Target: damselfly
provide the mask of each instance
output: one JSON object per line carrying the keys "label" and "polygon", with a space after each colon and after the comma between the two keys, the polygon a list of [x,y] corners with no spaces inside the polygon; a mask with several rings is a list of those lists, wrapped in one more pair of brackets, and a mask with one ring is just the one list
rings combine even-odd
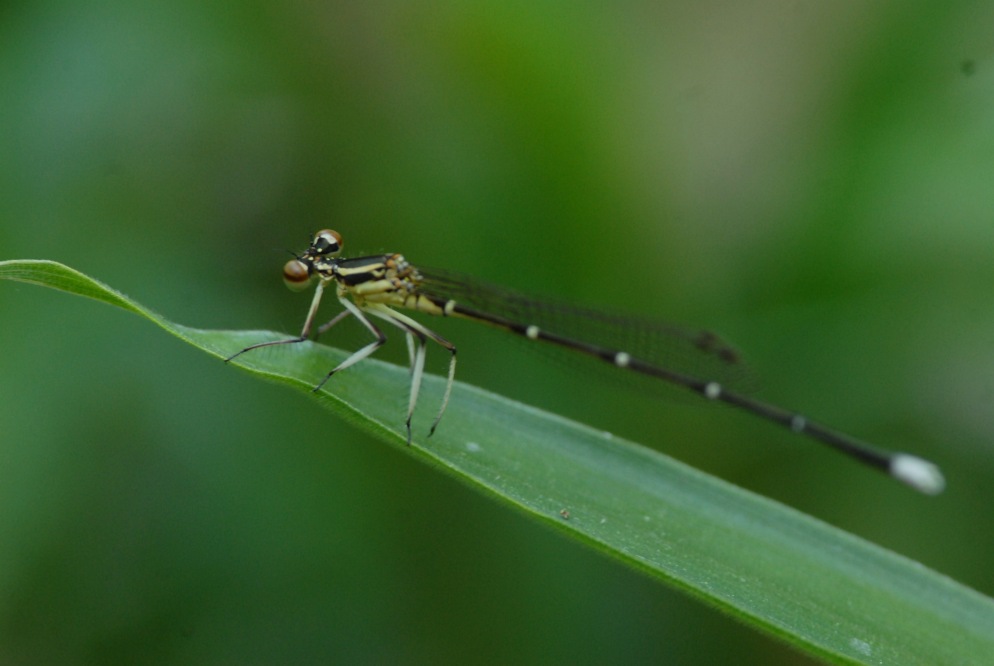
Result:
{"label": "damselfly", "polygon": [[[543,341],[603,361],[618,369],[683,387],[709,400],[723,402],[817,440],[926,494],[936,494],[944,488],[944,479],[934,464],[910,454],[884,451],[812,421],[801,415],[730,390],[714,378],[673,366],[674,350],[720,365],[737,363],[737,353],[717,336],[708,332],[693,332],[640,319],[617,317],[592,310],[545,302],[444,272],[413,266],[400,254],[386,254],[348,259],[339,257],[343,238],[334,230],[317,231],[307,251],[284,265],[284,280],[291,289],[300,290],[316,281],[316,290],[299,337],[254,344],[225,359],[229,361],[246,352],[268,346],[303,342],[310,337],[324,290],[334,284],[343,310],[316,330],[321,335],[351,314],[376,338],[333,368],[314,388],[316,392],[335,374],[370,356],[387,338],[370,317],[385,321],[406,333],[411,369],[411,384],[406,418],[407,442],[411,443],[411,424],[424,372],[427,339],[433,341],[450,354],[446,385],[440,408],[428,434],[433,434],[444,413],[450,397],[456,369],[456,348],[451,342],[395,308],[401,308],[438,316],[456,317],[483,322],[535,341]],[[576,334],[577,330],[587,331],[586,339]],[[628,347],[618,341],[632,341]]]}

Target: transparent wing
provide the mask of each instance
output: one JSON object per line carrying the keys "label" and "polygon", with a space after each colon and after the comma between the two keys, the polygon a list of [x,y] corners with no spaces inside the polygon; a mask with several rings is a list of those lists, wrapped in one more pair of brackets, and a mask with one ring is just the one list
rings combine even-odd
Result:
{"label": "transparent wing", "polygon": [[[708,381],[713,381],[750,393],[755,387],[755,381],[736,349],[713,332],[686,328],[659,321],[537,298],[451,272],[432,268],[418,268],[422,278],[419,288],[425,295],[438,300],[452,300],[477,310],[525,325],[536,325],[544,331],[615,351],[623,351],[650,364]],[[657,380],[646,378],[645,386],[662,384]],[[547,343],[541,346],[554,352],[555,346]],[[610,364],[599,362],[603,366],[616,371]],[[563,351],[575,359],[576,353]]]}

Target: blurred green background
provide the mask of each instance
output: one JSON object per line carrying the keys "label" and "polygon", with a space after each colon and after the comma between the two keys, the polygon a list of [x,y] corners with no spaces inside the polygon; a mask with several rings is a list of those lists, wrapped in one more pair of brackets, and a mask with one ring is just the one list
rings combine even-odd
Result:
{"label": "blurred green background", "polygon": [[[316,228],[338,228],[351,255],[399,250],[416,263],[458,270],[537,294],[631,311],[718,331],[738,345],[761,380],[759,394],[878,444],[927,456],[943,465],[950,487],[939,499],[921,498],[878,475],[736,410],[642,397],[536,356],[516,342],[466,322],[430,322],[460,347],[459,378],[643,443],[927,564],[989,595],[994,589],[994,451],[994,4],[980,2],[842,3],[471,2],[285,3],[73,3],[5,3],[0,15],[0,258],[49,258],[81,269],[178,322],[199,327],[299,330],[310,296],[287,293],[278,275],[289,249],[301,250]],[[122,311],[27,285],[0,285],[0,664],[224,663],[528,663],[807,664],[814,662],[706,607],[527,520],[395,449],[374,441],[287,389],[259,382]],[[363,336],[345,330],[326,342],[349,348]],[[404,347],[396,337],[381,357],[404,361]],[[428,359],[433,372],[444,371],[444,354]]]}

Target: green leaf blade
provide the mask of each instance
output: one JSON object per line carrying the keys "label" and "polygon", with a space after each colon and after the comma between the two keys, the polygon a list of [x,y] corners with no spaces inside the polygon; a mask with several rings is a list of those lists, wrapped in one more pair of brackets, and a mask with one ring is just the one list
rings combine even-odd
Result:
{"label": "green leaf blade", "polygon": [[[445,380],[428,375],[415,425],[415,436],[410,451],[491,496],[509,504],[623,562],[683,590],[808,653],[839,664],[989,664],[994,653],[994,601],[916,563],[782,505],[730,485],[651,450],[471,386],[457,383],[445,418],[433,438],[424,437]],[[408,370],[371,359],[337,376],[319,393],[311,389],[346,353],[309,342],[261,349],[231,362],[253,374],[293,386],[384,441],[406,449],[403,423],[409,378]],[[223,359],[252,343],[279,337],[272,332],[206,331],[174,324],[114,290],[66,266],[48,261],[0,261],[0,277],[54,288],[115,305],[142,316],[206,352]]]}

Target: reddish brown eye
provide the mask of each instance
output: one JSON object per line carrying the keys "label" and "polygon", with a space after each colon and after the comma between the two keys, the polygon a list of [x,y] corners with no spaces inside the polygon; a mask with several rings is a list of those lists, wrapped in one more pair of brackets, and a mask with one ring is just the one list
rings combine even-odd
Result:
{"label": "reddish brown eye", "polygon": [[312,248],[316,254],[336,256],[341,250],[343,241],[341,236],[337,231],[326,229],[320,231],[315,234],[312,244]]}
{"label": "reddish brown eye", "polygon": [[283,276],[286,286],[292,290],[297,291],[301,290],[307,287],[310,282],[311,275],[307,265],[300,260],[294,259],[286,263],[283,270]]}

